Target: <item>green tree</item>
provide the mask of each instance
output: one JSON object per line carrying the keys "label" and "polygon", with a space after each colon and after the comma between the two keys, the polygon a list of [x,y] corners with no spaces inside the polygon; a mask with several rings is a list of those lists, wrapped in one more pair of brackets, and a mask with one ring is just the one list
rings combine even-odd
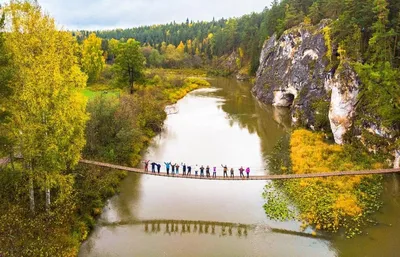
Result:
{"label": "green tree", "polygon": [[103,55],[102,44],[102,40],[97,37],[95,33],[91,33],[88,38],[83,41],[82,60],[82,65],[83,69],[88,76],[88,82],[92,83],[97,80],[104,67],[105,59]]}
{"label": "green tree", "polygon": [[36,2],[23,1],[25,2],[13,2],[6,6],[6,14],[10,29],[6,39],[7,48],[12,54],[16,72],[9,84],[12,90],[12,94],[7,101],[7,107],[10,111],[9,122],[6,126],[14,143],[14,149],[24,156],[24,166],[29,178],[29,195],[31,212],[35,210],[34,182],[41,189],[46,191],[46,207],[50,208],[50,193],[52,188],[57,188],[56,204],[62,202],[71,191],[72,181],[71,175],[63,175],[61,172],[76,165],[80,158],[80,153],[85,143],[84,136],[84,129],[87,118],[85,110],[86,101],[78,91],[85,86],[87,78],[80,70],[77,57],[78,45],[70,33],[57,30],[53,19],[43,12]]}
{"label": "green tree", "polygon": [[303,21],[305,16],[303,10],[299,9],[296,9],[294,5],[292,4],[287,4],[286,6],[285,13],[285,17],[283,22],[285,29],[288,29],[292,27],[297,25]]}
{"label": "green tree", "polygon": [[163,56],[161,55],[160,54],[157,49],[152,49],[152,50],[148,59],[148,64],[151,66],[155,67],[159,67],[162,63],[164,60]]}
{"label": "green tree", "polygon": [[118,48],[117,55],[115,62],[115,68],[119,81],[123,85],[127,85],[130,89],[130,93],[133,94],[134,92],[134,82],[137,81],[143,77],[143,72],[145,60],[140,48],[140,43],[133,39],[129,39],[126,43],[120,43]]}
{"label": "green tree", "polygon": [[12,72],[11,57],[5,46],[5,34],[3,31],[4,27],[5,15],[6,14],[2,13],[0,19],[0,147],[1,145],[0,152],[0,156],[10,153],[10,143],[6,134],[7,134],[4,126],[7,118],[9,114],[9,112],[6,105],[7,99],[12,93],[12,89],[9,85],[9,82],[12,76]]}
{"label": "green tree", "polygon": [[394,57],[392,56],[394,44],[393,43],[395,34],[393,29],[388,30],[387,28],[389,23],[389,15],[388,2],[385,0],[374,0],[374,11],[376,16],[376,20],[373,25],[372,28],[374,32],[372,36],[369,41],[371,56],[371,60],[375,62],[379,62],[392,61]]}
{"label": "green tree", "polygon": [[[361,106],[366,114],[364,118],[368,119],[372,122],[376,122],[376,117],[379,117],[379,121],[383,126],[398,128],[400,124],[400,71],[392,66],[392,62],[394,58],[392,49],[395,36],[393,29],[388,29],[389,19],[389,12],[387,0],[375,0],[374,5],[375,21],[373,25],[373,34],[369,42],[370,57],[367,63],[363,64],[360,63],[356,64],[357,71],[363,83],[360,99]],[[397,133],[394,137],[395,139],[400,135]]]}

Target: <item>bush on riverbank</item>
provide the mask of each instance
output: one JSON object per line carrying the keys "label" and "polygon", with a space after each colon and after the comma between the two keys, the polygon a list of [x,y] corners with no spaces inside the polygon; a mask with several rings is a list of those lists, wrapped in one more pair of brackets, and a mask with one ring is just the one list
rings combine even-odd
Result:
{"label": "bush on riverbank", "polygon": [[[303,221],[303,227],[312,226],[318,229],[336,232],[342,228],[349,237],[361,232],[360,227],[368,222],[368,215],[378,210],[380,206],[379,200],[381,189],[381,176],[364,176],[319,178],[273,182],[266,187],[264,195],[267,201],[264,207],[268,216],[274,219],[281,220],[295,218]],[[324,142],[324,135],[301,129],[293,132],[289,143],[281,143],[270,159],[270,168],[276,172],[300,174],[305,173],[317,173],[333,171],[373,169],[382,168],[382,158],[370,154],[361,146],[344,146],[334,145]],[[281,158],[285,152],[290,155],[290,159]],[[272,187],[276,188],[275,192]]]}
{"label": "bush on riverbank", "polygon": [[199,88],[210,87],[210,83],[207,81],[203,79],[199,78],[188,78],[183,81],[183,85],[181,87],[175,88],[177,87],[168,88],[164,89],[164,93],[171,103],[175,103],[179,100],[181,99],[188,93]]}
{"label": "bush on riverbank", "polygon": [[147,145],[155,134],[161,131],[166,115],[164,111],[164,104],[158,100],[160,92],[155,90],[145,90],[136,95],[125,95],[120,98],[110,97],[98,97],[88,103],[88,111],[91,115],[91,118],[87,124],[86,134],[87,142],[84,152],[84,156],[108,162],[136,166],[141,158],[141,152]]}
{"label": "bush on riverbank", "polygon": [[188,93],[194,90],[199,88],[210,87],[210,83],[205,79],[204,80],[205,75],[204,71],[200,70],[189,70],[185,69],[181,72],[178,70],[173,70],[153,69],[147,71],[147,81],[146,85],[141,86],[140,89],[142,90],[146,88],[156,88],[162,90],[166,103],[167,104],[173,104],[184,97]]}

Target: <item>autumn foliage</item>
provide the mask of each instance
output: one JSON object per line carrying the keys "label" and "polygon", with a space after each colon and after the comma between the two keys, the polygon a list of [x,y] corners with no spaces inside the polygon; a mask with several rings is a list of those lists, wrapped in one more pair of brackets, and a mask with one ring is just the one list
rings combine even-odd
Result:
{"label": "autumn foliage", "polygon": [[[346,176],[344,177],[318,178],[297,180],[274,183],[275,189],[279,193],[271,193],[270,185],[266,194],[267,199],[274,197],[283,198],[291,207],[287,206],[291,211],[294,217],[302,221],[304,228],[310,225],[317,229],[327,230],[335,232],[343,228],[349,237],[360,232],[360,227],[365,223],[367,215],[379,209],[380,176]],[[290,151],[290,163],[280,163],[279,172],[299,174],[358,170],[372,168],[381,168],[382,164],[373,158],[367,153],[349,146],[336,145],[325,142],[323,134],[301,129],[292,133],[288,150]],[[268,204],[276,202],[275,198],[273,202],[268,200],[265,208],[269,217],[278,218],[267,212],[278,209],[269,207]]]}

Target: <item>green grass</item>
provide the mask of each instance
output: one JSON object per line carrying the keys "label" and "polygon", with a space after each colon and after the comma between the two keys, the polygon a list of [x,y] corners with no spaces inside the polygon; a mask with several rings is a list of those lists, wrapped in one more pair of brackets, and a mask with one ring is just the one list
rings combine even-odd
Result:
{"label": "green grass", "polygon": [[91,88],[86,88],[81,91],[83,95],[87,97],[90,100],[100,95],[111,96],[118,96],[122,93],[121,92],[119,89],[101,90],[94,90]]}

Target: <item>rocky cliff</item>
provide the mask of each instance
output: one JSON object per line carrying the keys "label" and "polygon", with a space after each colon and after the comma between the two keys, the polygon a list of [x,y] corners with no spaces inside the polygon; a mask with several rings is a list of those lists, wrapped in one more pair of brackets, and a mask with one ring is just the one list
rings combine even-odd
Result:
{"label": "rocky cliff", "polygon": [[354,108],[358,94],[358,88],[359,84],[356,75],[348,65],[337,71],[329,66],[329,61],[326,56],[327,48],[324,38],[323,29],[329,21],[324,21],[315,27],[300,26],[287,31],[278,39],[275,35],[265,42],[260,58],[260,65],[256,77],[256,82],[252,93],[262,102],[279,107],[291,107],[292,123],[305,126],[315,130],[331,130],[337,143],[341,144],[345,133],[351,125],[354,112]]}
{"label": "rocky cliff", "polygon": [[[372,151],[393,152],[393,164],[397,167],[400,163],[400,150],[396,150],[396,137],[399,133],[396,128],[384,128],[377,122],[355,121],[356,107],[360,89],[360,82],[356,73],[346,60],[337,53],[340,64],[333,65],[327,56],[327,52],[332,50],[335,55],[335,50],[333,46],[327,46],[324,34],[324,29],[330,22],[326,20],[315,26],[308,26],[302,25],[286,31],[281,37],[273,36],[265,42],[260,57],[260,65],[256,75],[256,81],[252,92],[261,102],[279,107],[290,107],[292,124],[307,127],[313,130],[331,131],[337,144],[343,144],[346,133],[357,138]],[[384,144],[376,143],[376,139],[368,140],[371,136],[379,139]]]}

